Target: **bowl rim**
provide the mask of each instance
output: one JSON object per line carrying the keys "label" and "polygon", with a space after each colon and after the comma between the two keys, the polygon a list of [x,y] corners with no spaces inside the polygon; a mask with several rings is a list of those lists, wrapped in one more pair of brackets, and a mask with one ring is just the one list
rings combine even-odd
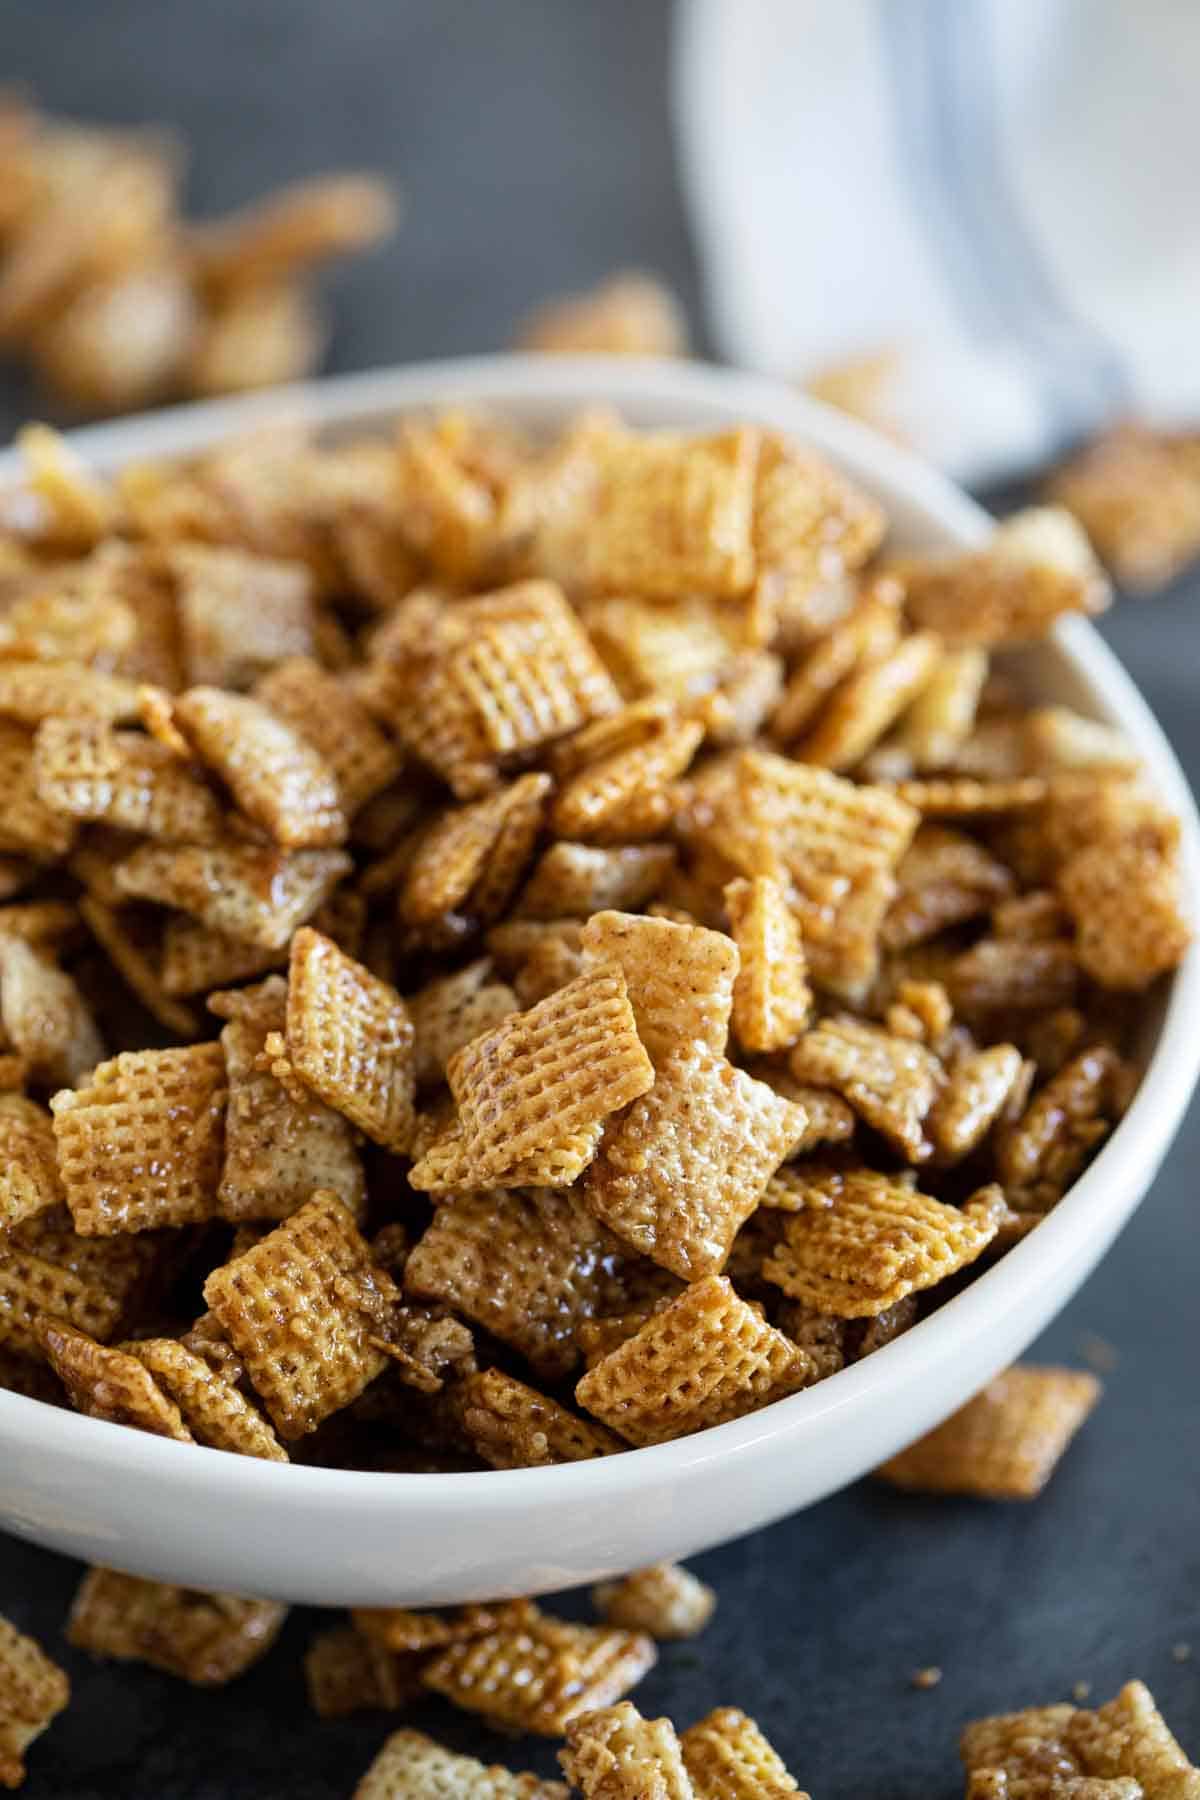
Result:
{"label": "bowl rim", "polygon": [[[1200,945],[1197,941],[1167,984],[1158,1034],[1132,1105],[1091,1165],[1033,1233],[912,1330],[836,1376],[734,1421],[616,1456],[544,1468],[448,1473],[412,1473],[296,1467],[155,1437],[0,1389],[0,1446],[89,1463],[92,1472],[209,1489],[215,1502],[236,1490],[242,1502],[373,1515],[404,1510],[406,1498],[453,1521],[492,1506],[516,1507],[552,1496],[563,1504],[632,1498],[644,1481],[685,1481],[716,1461],[750,1457],[769,1437],[776,1445],[843,1424],[886,1403],[953,1351],[959,1327],[983,1306],[996,1316],[1021,1307],[1036,1259],[1040,1281],[1087,1257],[1090,1243],[1112,1237],[1137,1206],[1146,1167],[1156,1169],[1183,1117],[1200,1071]],[[68,433],[72,448],[102,471],[149,458],[189,454],[266,423],[360,427],[402,412],[457,404],[496,404],[562,414],[598,403],[631,413],[705,407],[804,437],[888,499],[925,516],[942,537],[968,547],[986,538],[991,517],[939,472],[861,424],[772,380],[717,367],[662,359],[501,354],[422,362],[288,386],[259,394],[185,405]],[[1087,622],[1074,618],[1059,622],[1053,635],[1066,660],[1136,747],[1156,787],[1180,817],[1188,898],[1200,890],[1200,822],[1186,778],[1160,725],[1122,665]],[[19,454],[0,452],[0,485],[20,473]]]}

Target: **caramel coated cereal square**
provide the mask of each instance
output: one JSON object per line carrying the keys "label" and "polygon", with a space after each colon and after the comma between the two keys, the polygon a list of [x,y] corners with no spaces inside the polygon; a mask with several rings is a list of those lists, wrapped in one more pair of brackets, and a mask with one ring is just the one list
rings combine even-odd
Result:
{"label": "caramel coated cereal square", "polygon": [[924,1126],[945,1077],[938,1059],[924,1045],[845,1016],[823,1020],[803,1036],[788,1060],[793,1075],[801,1082],[830,1087],[844,1096],[867,1123],[875,1128],[910,1162],[923,1161],[933,1150]]}
{"label": "caramel coated cereal square", "polygon": [[532,772],[494,794],[460,808],[448,809],[419,841],[410,860],[399,902],[401,917],[413,926],[429,925],[456,909],[488,921],[503,911],[523,874],[541,826],[544,804],[552,784],[549,776]]}
{"label": "caramel coated cereal square", "polygon": [[635,1446],[661,1442],[715,1425],[755,1410],[806,1385],[816,1370],[810,1358],[765,1322],[759,1312],[740,1298],[724,1276],[709,1276],[693,1284],[649,1319],[642,1329],[601,1360],[580,1381],[575,1391],[578,1403]]}
{"label": "caramel coated cereal square", "polygon": [[79,900],[79,914],[98,944],[107,953],[114,970],[150,1015],[176,1038],[189,1039],[199,1036],[199,1022],[193,1009],[168,994],[162,980],[162,923],[152,909],[134,905],[116,908],[89,894]]}
{"label": "caramel coated cereal square", "polygon": [[278,1603],[223,1594],[206,1594],[93,1566],[78,1589],[67,1626],[68,1642],[99,1658],[142,1662],[201,1687],[219,1687],[243,1674],[269,1651],[283,1624],[288,1608]]}
{"label": "caramel coated cereal square", "polygon": [[97,719],[114,724],[131,721],[138,716],[138,688],[135,682],[90,668],[81,663],[16,660],[0,662],[0,717],[34,728],[49,716]]}
{"label": "caramel coated cereal square", "polygon": [[905,560],[901,567],[910,614],[918,625],[938,631],[952,647],[1019,643],[1043,636],[1054,619],[1071,611],[1094,615],[1110,604],[1110,589],[1082,528],[1062,507],[1030,507],[1012,515],[996,527],[988,544],[980,550]]}
{"label": "caramel coated cereal square", "polygon": [[[300,851],[289,853],[270,847],[231,841],[213,846],[173,847],[146,845],[136,850],[119,865],[115,875],[120,895],[140,897],[184,911],[221,939],[241,946],[239,954],[178,930],[178,921],[169,919],[165,940],[164,982],[172,992],[197,992],[215,982],[262,971],[262,961],[247,967],[247,944],[265,952],[285,949],[297,927],[313,916],[351,865],[343,851]],[[235,970],[220,964],[222,954],[239,965]]]}
{"label": "caramel coated cereal square", "polygon": [[669,1718],[645,1719],[630,1701],[621,1701],[617,1705],[581,1714],[566,1725],[567,1747],[559,1752],[559,1762],[573,1785],[588,1800],[641,1800],[650,1793],[658,1800],[694,1800],[692,1784],[684,1766],[680,1742]]}
{"label": "caramel coated cereal square", "polygon": [[593,1601],[602,1618],[607,1622],[627,1629],[642,1630],[660,1642],[697,1636],[710,1621],[716,1606],[716,1593],[680,1564],[662,1563],[635,1571],[619,1581],[601,1584],[593,1589]]}
{"label": "caramel coated cereal square", "polygon": [[206,1043],[184,1048],[127,1052],[98,1066],[84,1087],[61,1090],[51,1101],[62,1185],[78,1231],[86,1235],[105,1235],[202,1222],[214,1215],[221,1158],[226,1095],[224,1058],[218,1044]]}
{"label": "caramel coated cereal square", "polygon": [[685,1731],[681,1740],[685,1765],[699,1800],[778,1800],[785,1795],[794,1795],[796,1800],[808,1800],[755,1721],[735,1707],[719,1707]]}
{"label": "caramel coated cereal square", "polygon": [[202,759],[228,786],[239,808],[285,850],[328,847],[343,842],[348,829],[334,772],[312,745],[259,701],[212,687],[198,686],[181,695],[175,705],[175,719]]}
{"label": "caramel coated cereal square", "polygon": [[401,766],[399,753],[344,682],[309,657],[299,657],[280,664],[255,685],[255,696],[311,745],[332,772],[337,784],[342,808],[348,818],[393,779]]}
{"label": "caramel coated cereal square", "polygon": [[789,1295],[821,1311],[848,1318],[873,1317],[912,1293],[928,1288],[977,1258],[995,1236],[999,1222],[989,1206],[957,1208],[924,1195],[891,1176],[867,1169],[823,1170],[811,1166],[802,1173],[804,1209],[787,1217],[784,1238],[763,1262],[763,1275]]}
{"label": "caramel coated cereal square", "polygon": [[35,1325],[35,1334],[44,1354],[66,1388],[75,1407],[85,1415],[184,1442],[194,1441],[177,1406],[162,1390],[141,1362],[122,1350],[100,1344],[61,1319],[44,1316]]}
{"label": "caramel coated cereal square", "polygon": [[446,1073],[459,1108],[467,1150],[477,1166],[481,1185],[597,1123],[646,1091],[653,1082],[653,1068],[638,1037],[623,975],[619,969],[605,963],[461,1049],[451,1060]]}
{"label": "caramel coated cereal square", "polygon": [[[971,1721],[960,1736],[960,1753],[970,1781],[969,1793],[981,1792],[985,1800],[1010,1800],[1011,1784],[1033,1784],[1034,1796],[1060,1800],[1055,1787],[1065,1788],[1068,1800],[1078,1800],[1070,1785],[1082,1773],[1080,1763],[1067,1745],[1066,1731],[1077,1709],[1068,1704],[1056,1704]],[[989,1796],[983,1777],[996,1779]],[[1094,1800],[1084,1785],[1084,1800]],[[1104,1795],[1101,1800],[1117,1800],[1117,1796]],[[1139,1792],[1132,1800],[1143,1800]]]}
{"label": "caramel coated cereal square", "polygon": [[58,1175],[52,1119],[45,1109],[19,1093],[0,1094],[0,1238],[15,1225],[60,1203],[62,1196]]}
{"label": "caramel coated cereal square", "polygon": [[1077,1710],[1067,1724],[1065,1735],[1067,1743],[1089,1775],[1111,1781],[1127,1776],[1141,1783],[1146,1800],[1196,1800],[1200,1793],[1200,1770],[1193,1765],[1172,1734],[1144,1683],[1135,1680],[1127,1683],[1114,1698],[1094,1711]]}
{"label": "caramel coated cereal square", "polygon": [[34,763],[34,734],[24,727],[0,718],[0,784],[5,797],[3,812],[0,816],[0,850],[27,854],[42,862],[61,858],[69,851],[76,836],[77,824],[71,818],[47,805],[38,792]]}
{"label": "caramel coated cereal square", "polygon": [[468,1641],[500,1626],[524,1619],[527,1609],[525,1601],[511,1601],[487,1605],[459,1605],[435,1611],[419,1611],[403,1608],[353,1609],[352,1616],[356,1630],[387,1650],[398,1653],[427,1652],[455,1642]]}
{"label": "caramel coated cereal square", "polygon": [[24,1752],[68,1704],[71,1689],[65,1673],[43,1652],[39,1645],[0,1615],[0,1788],[16,1789],[25,1781]]}
{"label": "caramel coated cereal square", "polygon": [[173,544],[168,553],[169,566],[176,583],[179,620],[187,683],[245,689],[265,670],[286,659],[312,654],[315,622],[312,575],[300,564],[256,555],[240,549],[192,543]]}
{"label": "caramel coated cereal square", "polygon": [[675,861],[676,852],[670,845],[655,844],[602,847],[560,840],[551,846],[539,860],[514,909],[517,916],[537,920],[554,920],[573,917],[584,919],[606,909],[633,911],[652,900]]}
{"label": "caramel coated cereal square", "polygon": [[82,1080],[103,1055],[104,1047],[90,1010],[74,979],[22,939],[0,932],[0,1027],[7,1045],[21,1057],[32,1080],[49,1085]]}
{"label": "caramel coated cereal square", "polygon": [[898,890],[889,908],[881,930],[882,943],[889,949],[902,949],[936,936],[942,931],[980,915],[1012,894],[1015,880],[1008,867],[967,834],[928,824],[921,826],[896,871]]}
{"label": "caramel coated cereal square", "polygon": [[579,1360],[573,1337],[579,1323],[620,1303],[619,1246],[573,1193],[481,1190],[453,1193],[437,1207],[432,1221],[409,1255],[404,1274],[405,1291],[418,1297],[439,1300],[517,1350],[543,1378],[551,1380],[569,1372]]}
{"label": "caramel coated cereal square", "polygon": [[584,1200],[597,1217],[622,1239],[687,1281],[721,1271],[738,1230],[759,1202],[773,1172],[790,1152],[801,1122],[792,1105],[746,1073],[701,1046],[696,1046],[660,1063],[653,1087],[608,1128],[602,1149],[585,1176]]}
{"label": "caramel coated cereal square", "polygon": [[128,1353],[145,1367],[164,1394],[177,1405],[189,1430],[198,1442],[219,1449],[275,1461],[289,1460],[270,1425],[231,1380],[213,1368],[210,1362],[180,1342],[169,1338],[144,1338],[127,1345]]}
{"label": "caramel coated cereal square", "polygon": [[553,1737],[562,1735],[569,1721],[577,1715],[612,1703],[627,1693],[658,1660],[652,1640],[641,1635],[607,1628],[576,1625],[536,1613],[526,1624],[500,1629],[481,1638],[446,1647],[425,1670],[424,1685],[456,1704],[502,1727]]}
{"label": "caramel coated cereal square", "polygon": [[351,1626],[341,1626],[318,1633],[312,1640],[304,1658],[305,1681],[311,1709],[321,1718],[337,1718],[361,1711],[399,1710],[424,1696],[419,1674],[427,1659],[426,1655],[389,1652]]}
{"label": "caramel coated cereal square", "polygon": [[623,973],[640,1038],[654,1063],[696,1044],[719,1056],[725,1050],[739,965],[737,947],[722,933],[661,919],[609,911],[596,914],[585,925],[581,939],[586,954],[597,963],[616,964]]}
{"label": "caramel coated cereal square", "polygon": [[937,1428],[882,1465],[876,1473],[893,1485],[915,1491],[971,1494],[994,1499],[1031,1499],[1043,1490],[1065,1450],[1100,1398],[1102,1385],[1091,1373],[1019,1364],[1002,1375]]}
{"label": "caramel coated cereal square", "polygon": [[1074,853],[1058,871],[1057,890],[1076,928],[1076,953],[1083,972],[1106,988],[1139,991],[1149,986],[1157,977],[1179,965],[1194,935],[1186,914],[1182,871],[1176,857],[1134,843],[1116,844],[1097,843]]}
{"label": "caramel coated cereal square", "polygon": [[391,1734],[354,1790],[352,1800],[425,1800],[432,1795],[441,1800],[567,1800],[568,1791],[564,1783],[543,1780],[532,1773],[515,1774],[500,1765],[486,1765],[473,1758],[453,1753],[418,1731],[406,1729]]}
{"label": "caramel coated cereal square", "polygon": [[400,1152],[407,1146],[413,1125],[414,1030],[401,996],[318,932],[305,926],[293,936],[289,968],[286,1031],[287,1057],[298,1078],[320,1098],[376,1142]]}
{"label": "caramel coated cereal square", "polygon": [[282,1438],[292,1441],[315,1429],[326,1417],[351,1403],[386,1365],[387,1357],[372,1341],[379,1331],[379,1304],[392,1286],[376,1267],[349,1211],[334,1194],[320,1192],[254,1247],[209,1274],[203,1297],[244,1361],[248,1375]]}
{"label": "caramel coated cereal square", "polygon": [[1020,1050],[1010,1044],[999,1044],[980,1051],[968,1052],[952,1061],[945,1087],[939,1095],[928,1117],[928,1127],[937,1158],[944,1162],[957,1162],[975,1150],[1006,1111],[1026,1068]]}
{"label": "caramel coated cereal square", "polygon": [[492,979],[492,959],[480,958],[457,972],[437,978],[405,1000],[415,1033],[415,1076],[418,1087],[436,1084],[444,1075],[446,1066],[455,1052],[520,1008],[515,994],[507,984]]}
{"label": "caramel coated cereal square", "polygon": [[456,1402],[464,1431],[478,1456],[494,1468],[540,1467],[588,1460],[623,1450],[622,1441],[603,1427],[577,1416],[554,1400],[502,1371],[492,1369],[465,1376],[456,1391]]}
{"label": "caramel coated cereal square", "polygon": [[204,843],[219,835],[220,810],[213,793],[182,759],[143,733],[115,730],[101,719],[48,718],[38,729],[34,744],[34,776],[41,799],[54,810],[82,820],[98,821],[169,843]]}
{"label": "caramel coated cereal square", "polygon": [[741,966],[734,984],[732,1024],[735,1035],[746,1052],[769,1052],[790,1047],[803,1032],[812,1001],[800,928],[780,885],[766,876],[731,882],[723,893]]}
{"label": "caramel coated cereal square", "polygon": [[553,830],[562,838],[617,842],[654,836],[663,830],[678,807],[672,782],[687,769],[703,741],[705,725],[700,720],[675,716],[665,710],[658,718],[646,720],[632,741],[590,758],[585,765],[566,776],[552,808]]}
{"label": "caramel coated cereal square", "polygon": [[224,1156],[218,1192],[219,1215],[236,1222],[245,1219],[281,1220],[297,1210],[317,1188],[333,1191],[356,1216],[365,1203],[365,1181],[353,1129],[346,1119],[314,1097],[299,1098],[280,1083],[263,1064],[267,1034],[285,1029],[288,984],[274,975],[255,987],[210,996],[209,1008],[227,1021],[220,1035],[229,1084]]}

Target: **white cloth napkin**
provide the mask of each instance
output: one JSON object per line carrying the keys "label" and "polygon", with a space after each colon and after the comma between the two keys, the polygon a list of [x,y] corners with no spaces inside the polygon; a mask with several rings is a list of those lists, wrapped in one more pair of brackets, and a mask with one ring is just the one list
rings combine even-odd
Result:
{"label": "white cloth napkin", "polygon": [[1116,416],[1133,412],[1164,424],[1200,420],[1200,0],[695,0],[677,0],[672,95],[683,184],[701,253],[714,340],[721,355],[741,366],[796,378],[834,361],[887,348],[898,352],[892,408],[905,435],[961,479],[979,482],[1027,467]]}

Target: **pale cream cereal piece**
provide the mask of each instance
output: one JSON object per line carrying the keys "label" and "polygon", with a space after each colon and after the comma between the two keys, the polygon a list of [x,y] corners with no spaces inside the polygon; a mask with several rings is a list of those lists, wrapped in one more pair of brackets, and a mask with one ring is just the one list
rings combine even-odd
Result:
{"label": "pale cream cereal piece", "polygon": [[593,1603],[606,1622],[630,1629],[643,1630],[660,1642],[697,1636],[708,1625],[716,1606],[716,1593],[680,1564],[662,1563],[635,1571],[619,1581],[602,1584],[593,1589]]}

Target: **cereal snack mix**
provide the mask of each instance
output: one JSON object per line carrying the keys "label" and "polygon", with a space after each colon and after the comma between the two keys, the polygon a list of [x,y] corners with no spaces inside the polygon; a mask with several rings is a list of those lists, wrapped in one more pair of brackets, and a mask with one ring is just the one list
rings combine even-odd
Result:
{"label": "cereal snack mix", "polygon": [[452,1753],[418,1731],[405,1728],[391,1735],[355,1789],[352,1800],[418,1800],[422,1796],[445,1796],[447,1800],[567,1800],[568,1789],[562,1782],[544,1781],[530,1773],[514,1774],[499,1765],[486,1766],[473,1758]]}
{"label": "cereal snack mix", "polygon": [[1069,1444],[1100,1398],[1102,1387],[1094,1375],[1060,1368],[1018,1365],[1005,1372],[943,1424],[880,1467],[877,1474],[896,1487],[926,1492],[965,1493],[1000,1499],[1032,1499],[1043,1489]]}
{"label": "cereal snack mix", "polygon": [[1028,1793],[1067,1800],[1194,1800],[1200,1793],[1200,1770],[1194,1767],[1174,1738],[1142,1681],[1129,1681],[1114,1699],[1092,1711],[1066,1704],[1054,1704],[973,1721],[961,1732],[960,1751],[968,1778],[968,1800],[1003,1800]]}
{"label": "cereal snack mix", "polygon": [[0,1616],[0,1788],[17,1789],[25,1779],[24,1752],[68,1703],[70,1690],[66,1675],[49,1659],[34,1640],[22,1633],[6,1619]]}
{"label": "cereal snack mix", "polygon": [[635,1571],[618,1582],[602,1584],[592,1591],[596,1608],[607,1622],[627,1628],[644,1630],[659,1642],[698,1635],[711,1619],[717,1600],[712,1590],[679,1564],[663,1563]]}
{"label": "cereal snack mix", "polygon": [[269,1651],[285,1620],[287,1608],[277,1603],[218,1594],[209,1595],[96,1567],[88,1572],[75,1597],[67,1627],[68,1641],[96,1657],[144,1662],[201,1688],[222,1686],[246,1672]]}
{"label": "cereal snack mix", "polygon": [[[597,410],[551,430],[456,407],[343,437],[280,421],[177,461],[147,460],[101,478],[49,427],[24,431],[0,539],[0,1386],[170,1439],[266,1460],[391,1472],[540,1469],[623,1453],[743,1417],[878,1352],[1032,1233],[1101,1152],[1135,1093],[1145,1024],[1190,942],[1182,833],[1116,729],[1024,695],[1009,649],[1106,603],[1107,583],[1068,511],[1035,507],[966,553],[900,552],[882,508],[814,450],[770,429],[640,430]],[[96,406],[262,379],[303,365],[316,342],[306,271],[384,229],[380,192],[354,178],[321,180],[178,240],[175,165],[149,138],[70,137],[13,99],[0,110],[23,211],[0,256],[0,334]],[[705,1592],[672,1566],[636,1572],[604,1599],[609,1631],[498,1619],[497,1717],[558,1719],[619,1701],[604,1658],[642,1657],[619,1634],[699,1629]],[[1017,1368],[887,1471],[953,1491],[1035,1492],[1093,1400],[1085,1376]],[[486,1664],[488,1634],[412,1649],[338,1633],[312,1656],[323,1708],[402,1703],[428,1655],[435,1685]],[[627,276],[530,324],[532,346],[679,350],[681,324],[667,294]],[[157,342],[117,345],[108,314],[138,298],[157,307]],[[56,184],[109,221],[77,251]],[[1075,488],[1103,508],[1111,465]],[[106,263],[117,222],[142,249]],[[1175,500],[1195,445],[1172,444]],[[49,288],[38,242],[67,259]]]}

